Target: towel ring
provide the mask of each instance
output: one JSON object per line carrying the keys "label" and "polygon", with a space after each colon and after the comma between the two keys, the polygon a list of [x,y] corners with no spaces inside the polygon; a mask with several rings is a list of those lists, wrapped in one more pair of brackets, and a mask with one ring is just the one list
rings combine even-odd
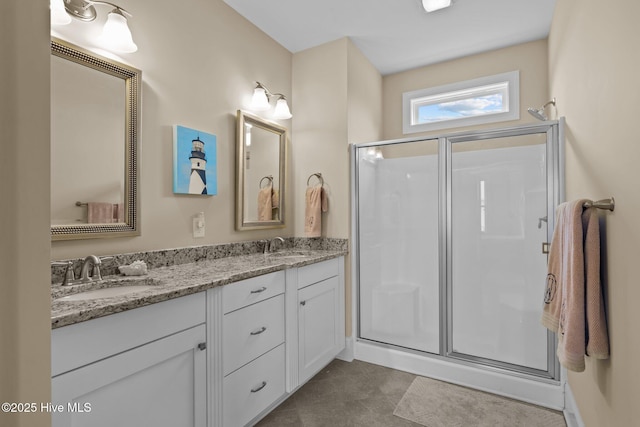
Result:
{"label": "towel ring", "polygon": [[259,184],[259,188],[263,188],[262,186],[262,182],[266,179],[268,180],[271,185],[273,185],[273,176],[271,175],[267,176],[266,176],[261,179]]}
{"label": "towel ring", "polygon": [[309,183],[312,177],[315,176],[318,178],[322,186],[324,185],[324,181],[321,173],[314,173],[310,175],[307,180],[307,186],[309,186]]}

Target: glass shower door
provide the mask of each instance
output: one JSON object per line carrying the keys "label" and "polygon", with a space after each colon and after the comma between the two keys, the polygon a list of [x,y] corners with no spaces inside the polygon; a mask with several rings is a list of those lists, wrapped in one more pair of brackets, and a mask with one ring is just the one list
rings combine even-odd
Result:
{"label": "glass shower door", "polygon": [[547,255],[542,251],[542,243],[547,241],[547,220],[549,200],[547,194],[547,133],[541,132],[479,139],[471,137],[449,140],[450,156],[449,189],[450,193],[448,283],[448,355],[482,363],[544,376],[552,369],[548,364],[548,332],[540,323],[542,304],[540,283],[546,272]]}
{"label": "glass shower door", "polygon": [[360,147],[356,150],[357,160],[357,195],[359,258],[359,336],[365,339],[432,353],[440,353],[439,268],[438,224],[439,218],[438,139]]}

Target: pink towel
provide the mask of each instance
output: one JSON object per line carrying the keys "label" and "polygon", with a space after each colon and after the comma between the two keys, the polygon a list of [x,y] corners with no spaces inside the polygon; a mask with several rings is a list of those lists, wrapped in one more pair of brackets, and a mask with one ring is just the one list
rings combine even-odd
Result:
{"label": "pink towel", "polygon": [[123,202],[118,204],[114,205],[114,222],[116,223],[120,223],[125,222],[125,217],[124,206]]}
{"label": "pink towel", "polygon": [[561,364],[571,371],[582,372],[585,368],[584,354],[600,359],[607,358],[609,354],[607,328],[600,279],[600,255],[598,215],[596,208],[588,208],[583,212],[583,204],[588,200],[577,200],[559,205],[556,214],[556,223],[550,250],[546,288],[542,319],[542,325],[557,333],[558,339],[557,355]]}
{"label": "pink towel", "polygon": [[322,232],[321,217],[321,212],[326,212],[328,209],[328,201],[323,186],[320,184],[313,187],[308,187],[305,194],[305,237],[320,237]]}
{"label": "pink towel", "polygon": [[258,194],[258,221],[268,221],[272,220],[272,194],[273,190],[271,185],[261,188]]}
{"label": "pink towel", "polygon": [[124,203],[117,204],[101,202],[89,202],[87,205],[87,223],[119,223],[124,222]]}

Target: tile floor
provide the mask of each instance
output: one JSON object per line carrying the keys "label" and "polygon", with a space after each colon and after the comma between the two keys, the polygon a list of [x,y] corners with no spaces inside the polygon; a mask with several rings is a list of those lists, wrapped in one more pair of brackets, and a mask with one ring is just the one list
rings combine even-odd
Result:
{"label": "tile floor", "polygon": [[393,411],[414,379],[416,375],[360,361],[347,362],[335,360],[320,372],[260,422],[257,427],[312,427],[321,426],[408,427],[421,425],[394,416]]}

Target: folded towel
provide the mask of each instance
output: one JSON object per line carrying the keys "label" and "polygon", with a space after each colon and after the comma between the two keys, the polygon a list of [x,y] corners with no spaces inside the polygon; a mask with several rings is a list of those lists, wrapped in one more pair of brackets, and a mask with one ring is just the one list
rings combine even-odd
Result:
{"label": "folded towel", "polygon": [[305,237],[320,237],[322,229],[321,224],[321,212],[327,212],[328,208],[328,201],[322,185],[320,184],[313,187],[308,187],[305,194]]}
{"label": "folded towel", "polygon": [[585,305],[586,329],[585,333],[586,347],[586,355],[599,359],[607,359],[609,355],[609,347],[607,326],[604,303],[604,295],[600,278],[600,245],[599,218],[597,208],[589,208],[582,215],[583,228],[585,232],[584,244],[585,280]]}
{"label": "folded towel", "polygon": [[258,194],[258,221],[268,221],[272,220],[272,194],[273,190],[271,185],[261,188]]}
{"label": "folded towel", "polygon": [[545,327],[557,333],[558,339],[557,353],[560,363],[568,369],[579,372],[585,369],[584,354],[600,358],[608,357],[608,340],[600,280],[600,257],[598,216],[596,208],[588,208],[583,214],[583,204],[588,200],[577,200],[559,205],[556,212],[556,224],[550,249],[542,323]]}

